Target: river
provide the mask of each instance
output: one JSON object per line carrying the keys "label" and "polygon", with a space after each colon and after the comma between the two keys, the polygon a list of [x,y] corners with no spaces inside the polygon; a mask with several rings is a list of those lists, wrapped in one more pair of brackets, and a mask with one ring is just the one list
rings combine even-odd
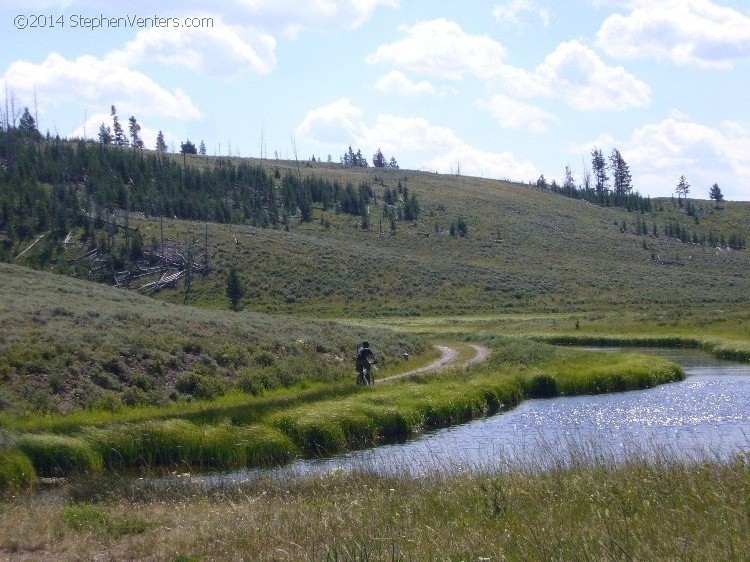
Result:
{"label": "river", "polygon": [[[643,457],[653,460],[694,460],[708,457],[724,460],[740,452],[750,452],[750,364],[717,360],[697,350],[673,349],[638,349],[677,361],[685,368],[686,380],[645,390],[602,395],[533,400],[527,401],[510,411],[457,426],[430,432],[401,444],[391,444],[325,459],[301,460],[270,472],[278,476],[328,473],[333,471],[359,469],[383,473],[411,474],[417,476],[439,472],[487,471],[498,472],[520,468],[534,470],[585,462],[616,462],[625,458]],[[210,481],[240,481],[269,472],[250,469],[231,473],[197,476]]]}

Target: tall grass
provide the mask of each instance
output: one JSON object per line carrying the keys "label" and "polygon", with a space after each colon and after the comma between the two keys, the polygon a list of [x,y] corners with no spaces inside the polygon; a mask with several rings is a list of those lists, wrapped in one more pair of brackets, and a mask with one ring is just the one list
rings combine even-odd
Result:
{"label": "tall grass", "polygon": [[[251,555],[254,559],[357,560],[744,560],[750,549],[750,521],[746,506],[750,491],[750,461],[742,454],[723,464],[707,457],[682,462],[666,454],[648,462],[636,454],[623,462],[613,462],[605,452],[580,449],[569,458],[555,460],[556,451],[543,448],[537,451],[540,471],[501,460],[500,472],[468,472],[441,465],[419,479],[406,471],[383,476],[366,470],[338,471],[316,476],[262,477],[211,485],[185,478],[147,480],[75,481],[55,494],[31,495],[2,504],[3,517],[0,521],[0,551],[43,552],[50,558],[92,558],[105,549],[112,558],[199,559],[234,559]],[[33,528],[33,533],[17,531]]]}
{"label": "tall grass", "polygon": [[102,456],[84,439],[77,437],[49,434],[21,434],[16,441],[16,445],[31,461],[37,473],[41,476],[59,476],[77,473],[86,473],[97,472],[103,468]]}
{"label": "tall grass", "polygon": [[107,468],[116,469],[167,467],[181,467],[187,469],[228,468],[250,466],[267,466],[284,462],[290,459],[295,450],[290,440],[284,435],[266,426],[233,426],[227,422],[214,425],[197,425],[182,419],[168,419],[134,424],[118,425],[107,428],[88,428],[82,434],[101,455]]}
{"label": "tall grass", "polygon": [[0,490],[9,489],[13,490],[28,487],[36,480],[36,472],[32,463],[28,456],[18,449],[4,447],[0,447]]}
{"label": "tall grass", "polygon": [[657,385],[684,379],[685,375],[681,367],[667,360],[635,354],[616,354],[605,365],[597,364],[595,360],[584,358],[554,366],[540,366],[539,370],[549,369],[550,374],[540,374],[530,375],[525,386],[530,397],[540,397],[569,396],[585,394],[595,394],[652,388]]}

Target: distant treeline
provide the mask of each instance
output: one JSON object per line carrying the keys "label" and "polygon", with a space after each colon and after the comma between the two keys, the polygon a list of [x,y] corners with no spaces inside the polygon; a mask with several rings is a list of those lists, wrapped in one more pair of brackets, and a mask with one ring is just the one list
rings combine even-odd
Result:
{"label": "distant treeline", "polygon": [[651,212],[653,209],[650,197],[644,197],[637,192],[617,192],[602,187],[598,189],[593,187],[579,186],[569,180],[562,185],[558,184],[555,179],[548,183],[543,175],[534,183],[537,187],[571,198],[584,200],[593,204],[605,207],[622,207],[629,211],[646,212]]}
{"label": "distant treeline", "polygon": [[[612,156],[615,188],[610,190],[601,150],[592,150],[594,174],[593,179],[586,173],[583,185],[576,185],[570,168],[566,166],[564,183],[560,186],[555,179],[548,183],[543,174],[531,185],[570,198],[583,200],[604,207],[617,207],[642,214],[664,210],[662,203],[654,205],[648,196],[644,197],[632,189],[629,172],[626,164],[617,150],[613,150]],[[726,233],[698,228],[701,217],[708,214],[704,208],[686,198],[671,199],[671,206],[686,214],[693,224],[691,229],[672,217],[659,229],[654,221],[649,227],[644,217],[635,220],[634,230],[629,229],[625,221],[620,229],[624,232],[630,231],[640,235],[663,236],[677,239],[682,242],[703,245],[727,247],[740,250],[746,248],[746,235],[741,232]],[[716,200],[716,210],[723,198],[716,183],[711,191],[711,198]],[[683,187],[681,192],[687,195],[688,187]],[[682,176],[680,185],[687,184]]]}
{"label": "distant treeline", "polygon": [[163,216],[223,223],[242,223],[264,228],[288,224],[294,216],[303,221],[312,221],[312,204],[319,204],[326,210],[361,216],[374,194],[370,186],[365,182],[358,186],[287,172],[282,178],[278,169],[272,171],[243,162],[239,164],[220,158],[202,167],[184,165],[168,154],[79,140],[44,139],[35,131],[10,128],[0,132],[0,230],[5,232],[3,247],[5,257],[18,242],[38,234],[51,232],[54,239],[62,238],[74,227],[91,228],[92,221],[115,211],[141,212],[148,216]]}

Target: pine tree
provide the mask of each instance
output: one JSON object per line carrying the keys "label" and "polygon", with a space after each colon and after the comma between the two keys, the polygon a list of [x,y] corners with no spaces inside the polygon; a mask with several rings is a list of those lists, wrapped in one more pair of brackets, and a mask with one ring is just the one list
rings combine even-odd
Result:
{"label": "pine tree", "polygon": [[356,152],[355,158],[356,166],[359,167],[368,167],[367,161],[365,157],[361,154],[361,149],[358,149],[357,154]]}
{"label": "pine tree", "polygon": [[457,220],[451,223],[449,231],[450,236],[455,237],[455,236],[464,237],[468,235],[468,227],[465,219],[460,215]]}
{"label": "pine tree", "polygon": [[382,168],[386,167],[386,159],[379,147],[377,151],[373,156],[372,162],[374,167],[378,168]]}
{"label": "pine tree", "polygon": [[592,157],[592,165],[595,181],[595,191],[601,196],[607,192],[608,178],[606,170],[606,162],[602,152],[600,149],[594,148],[591,153]]}
{"label": "pine tree", "polygon": [[235,311],[239,311],[239,304],[245,293],[245,291],[238,273],[236,267],[232,267],[227,278],[226,294],[230,301],[232,309]]}
{"label": "pine tree", "polygon": [[143,148],[144,144],[140,136],[141,126],[137,122],[135,116],[131,116],[129,119],[129,132],[131,140],[131,145],[135,148]]}
{"label": "pine tree", "polygon": [[197,150],[194,144],[188,138],[185,142],[181,143],[181,152],[183,155],[186,154],[197,154]]}
{"label": "pine tree", "polygon": [[113,121],[113,128],[112,126],[114,144],[117,146],[128,146],[128,141],[121,124],[116,113],[116,109],[113,104],[111,107],[111,114]]}
{"label": "pine tree", "polygon": [[629,168],[622,157],[621,153],[617,149],[613,149],[610,158],[610,169],[612,169],[614,194],[617,202],[621,203],[622,198],[628,195],[632,189],[631,180],[631,176],[629,172]]}
{"label": "pine tree", "polygon": [[299,206],[301,217],[302,222],[311,222],[313,218],[313,213],[312,202],[310,194],[306,189],[299,199]]}
{"label": "pine tree", "polygon": [[420,212],[420,208],[419,203],[414,193],[412,193],[409,198],[405,201],[404,208],[404,220],[410,221],[418,219]]}
{"label": "pine tree", "polygon": [[22,115],[19,122],[19,130],[25,133],[35,135],[39,135],[34,118],[31,115],[28,107],[25,107]]}
{"label": "pine tree", "polygon": [[680,197],[682,194],[686,199],[690,189],[690,185],[683,174],[680,178],[678,183],[676,187],[676,191],[678,195],[678,202],[680,201]]}
{"label": "pine tree", "polygon": [[206,148],[205,144],[203,140],[201,140],[199,148],[199,154],[202,155],[206,155]]}
{"label": "pine tree", "polygon": [[343,155],[342,159],[342,163],[347,167],[351,166],[355,166],[355,155],[352,149],[351,144],[348,148],[348,152]]}
{"label": "pine tree", "polygon": [[576,188],[575,184],[575,180],[571,169],[569,165],[566,165],[565,170],[565,177],[564,181],[563,188],[566,194],[570,196],[574,193]]}
{"label": "pine tree", "polygon": [[156,147],[155,147],[158,152],[166,152],[168,149],[167,145],[164,138],[163,131],[159,130],[156,141]]}
{"label": "pine tree", "polygon": [[112,144],[113,139],[111,130],[109,126],[105,126],[105,124],[101,123],[98,134],[99,142],[104,145],[108,145]]}
{"label": "pine tree", "polygon": [[709,194],[710,199],[715,201],[717,210],[719,208],[719,204],[723,199],[723,195],[720,188],[716,182],[710,189]]}

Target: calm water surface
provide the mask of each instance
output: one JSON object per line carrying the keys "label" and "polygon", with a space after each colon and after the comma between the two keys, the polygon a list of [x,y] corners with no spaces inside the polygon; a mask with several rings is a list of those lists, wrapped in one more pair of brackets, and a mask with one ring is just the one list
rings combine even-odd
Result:
{"label": "calm water surface", "polygon": [[[640,455],[649,458],[701,458],[707,455],[724,459],[743,451],[750,451],[750,364],[720,361],[695,350],[639,350],[675,360],[685,368],[686,380],[647,390],[604,395],[526,401],[513,410],[459,426],[434,431],[402,444],[388,445],[321,460],[301,460],[271,472],[280,476],[358,469],[419,475],[443,470],[453,472],[466,470],[499,471],[513,467],[545,468],[595,458],[607,461]],[[228,474],[206,476],[202,478],[243,480],[258,475],[258,470],[247,470]]]}

